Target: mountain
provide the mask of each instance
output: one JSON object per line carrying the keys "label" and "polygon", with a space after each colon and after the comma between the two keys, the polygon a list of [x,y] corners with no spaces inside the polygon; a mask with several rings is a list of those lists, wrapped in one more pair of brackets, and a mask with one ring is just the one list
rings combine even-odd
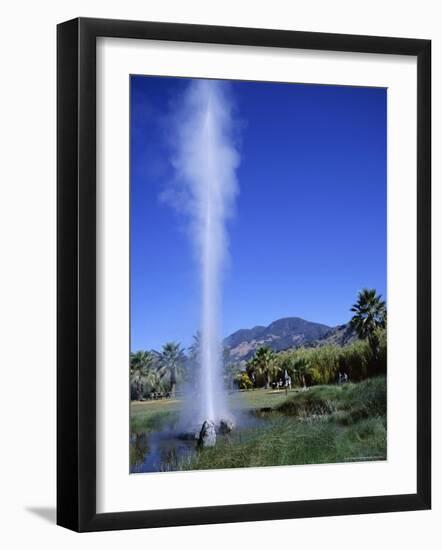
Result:
{"label": "mountain", "polygon": [[348,324],[344,324],[335,327],[330,330],[330,332],[316,342],[313,343],[313,345],[331,345],[342,346],[353,342],[358,339],[356,333]]}
{"label": "mountain", "polygon": [[239,362],[249,359],[260,346],[266,346],[276,351],[280,351],[303,346],[310,347],[328,344],[343,345],[353,340],[355,336],[352,330],[346,325],[331,327],[323,324],[307,321],[298,317],[289,317],[277,320],[266,326],[256,326],[250,329],[240,329],[224,339],[224,345],[229,352],[230,361]]}

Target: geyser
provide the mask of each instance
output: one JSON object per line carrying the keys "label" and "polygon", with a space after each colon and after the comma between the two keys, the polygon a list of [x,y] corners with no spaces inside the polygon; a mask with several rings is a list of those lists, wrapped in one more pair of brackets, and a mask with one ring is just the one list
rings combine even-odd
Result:
{"label": "geyser", "polygon": [[189,223],[190,235],[196,254],[200,279],[201,295],[200,337],[195,387],[192,388],[192,422],[201,423],[207,420],[218,423],[224,418],[229,418],[222,374],[222,341],[220,329],[220,313],[222,274],[228,256],[226,222],[231,214],[237,192],[236,170],[239,160],[234,137],[235,130],[231,104],[225,82],[212,80],[194,80],[187,89],[177,114],[173,164],[176,170],[177,185],[169,196],[179,210],[185,210]]}

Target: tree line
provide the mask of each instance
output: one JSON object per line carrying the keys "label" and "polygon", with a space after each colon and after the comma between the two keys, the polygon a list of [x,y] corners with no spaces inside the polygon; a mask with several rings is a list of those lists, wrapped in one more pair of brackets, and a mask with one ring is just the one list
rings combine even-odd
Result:
{"label": "tree line", "polygon": [[[277,381],[290,379],[292,384],[306,387],[310,385],[335,383],[341,374],[356,382],[372,376],[386,372],[387,345],[386,330],[387,318],[386,303],[374,289],[364,289],[359,292],[356,303],[350,308],[353,314],[349,325],[357,334],[358,340],[345,346],[325,345],[314,348],[303,347],[280,352],[276,352],[265,346],[259,347],[244,367],[229,361],[228,351],[224,349],[224,381],[227,387],[245,389],[264,387],[268,388]],[[187,352],[178,342],[167,342],[160,351],[138,351],[130,354],[131,399],[140,400],[158,392],[174,397],[178,384],[190,379],[193,369],[198,360],[200,341],[200,336],[198,332]]]}
{"label": "tree line", "polygon": [[173,342],[168,342],[163,346],[161,351],[139,351],[130,353],[130,368],[131,398],[138,400],[148,396],[152,392],[167,392],[172,398],[175,394],[177,384],[183,376],[186,361],[186,357],[184,351],[179,343]]}
{"label": "tree line", "polygon": [[386,372],[387,350],[387,339],[386,334],[387,316],[386,303],[374,289],[364,289],[359,292],[356,303],[350,308],[353,314],[349,325],[357,334],[359,340],[345,346],[325,345],[313,348],[303,347],[276,353],[266,346],[258,348],[254,355],[247,363],[245,371],[238,374],[238,384],[241,389],[249,389],[253,387],[269,387],[273,383],[289,376],[293,384],[305,387],[309,385],[328,384],[338,381],[341,375],[354,382]]}

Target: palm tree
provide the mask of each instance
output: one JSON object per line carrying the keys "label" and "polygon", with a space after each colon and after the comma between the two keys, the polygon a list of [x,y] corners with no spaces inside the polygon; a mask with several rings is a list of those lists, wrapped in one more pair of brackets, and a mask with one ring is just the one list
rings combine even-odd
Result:
{"label": "palm tree", "polygon": [[275,360],[275,354],[270,348],[262,346],[263,347],[258,348],[253,359],[249,360],[248,369],[250,372],[259,374],[263,376],[265,380],[265,386],[267,390],[270,387],[271,379],[277,369],[277,366]]}
{"label": "palm tree", "polygon": [[292,363],[292,367],[293,373],[297,374],[301,385],[302,385],[303,389],[307,389],[306,375],[307,375],[310,368],[310,365],[308,361],[305,357],[301,357],[294,359],[296,360]]}
{"label": "palm tree", "polygon": [[228,358],[228,353],[224,353],[223,356],[224,376],[225,382],[226,387],[233,389],[235,380],[237,380],[238,376],[241,372],[240,366],[236,362],[231,362]]}
{"label": "palm tree", "polygon": [[197,364],[199,362],[199,358],[201,343],[201,333],[202,332],[198,331],[193,335],[193,341],[191,345],[189,346],[188,350],[189,354],[189,358],[193,364]]}
{"label": "palm tree", "polygon": [[378,330],[386,327],[386,318],[387,314],[386,307],[386,302],[382,300],[381,294],[377,294],[375,289],[370,289],[364,288],[359,292],[357,302],[352,306],[351,311],[355,314],[350,321],[350,325],[356,332],[360,339],[367,339],[375,357],[377,353],[377,342],[376,333]]}
{"label": "palm tree", "polygon": [[171,397],[175,395],[176,386],[178,377],[182,374],[185,358],[184,352],[179,343],[173,342],[169,342],[162,346],[162,352],[157,352],[158,362],[158,373],[160,379],[167,378],[169,379]]}
{"label": "palm tree", "polygon": [[136,399],[140,401],[143,391],[143,381],[147,384],[153,386],[158,382],[158,378],[154,369],[152,368],[154,364],[155,358],[153,353],[148,351],[139,351],[130,353],[130,378],[131,384],[134,384],[136,389]]}

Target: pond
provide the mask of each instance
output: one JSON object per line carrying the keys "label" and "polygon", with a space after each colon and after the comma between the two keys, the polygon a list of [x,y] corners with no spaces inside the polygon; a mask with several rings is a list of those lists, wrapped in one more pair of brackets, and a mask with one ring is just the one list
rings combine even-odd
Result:
{"label": "pond", "polygon": [[[183,465],[191,461],[192,457],[199,451],[194,434],[180,431],[178,417],[175,417],[157,429],[149,431],[132,431],[130,438],[130,473],[162,472],[183,470]],[[240,421],[234,432],[260,425],[266,421],[266,415],[257,415],[252,412],[242,413],[240,417]],[[232,435],[217,433],[217,442],[230,437]]]}

